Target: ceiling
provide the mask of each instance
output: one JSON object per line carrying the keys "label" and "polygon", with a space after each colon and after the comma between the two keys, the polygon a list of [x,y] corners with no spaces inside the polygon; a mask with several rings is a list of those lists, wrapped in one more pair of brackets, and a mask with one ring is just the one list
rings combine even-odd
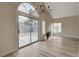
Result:
{"label": "ceiling", "polygon": [[77,2],[45,2],[46,8],[49,4],[50,8],[51,10],[52,8],[52,12],[50,13],[53,18],[55,19],[64,17],[73,16],[79,15],[79,11],[78,13],[79,7],[79,3]]}

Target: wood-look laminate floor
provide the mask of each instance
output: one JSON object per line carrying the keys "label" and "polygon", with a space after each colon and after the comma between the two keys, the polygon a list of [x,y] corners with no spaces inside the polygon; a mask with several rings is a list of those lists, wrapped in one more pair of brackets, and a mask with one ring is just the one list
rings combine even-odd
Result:
{"label": "wood-look laminate floor", "polygon": [[41,41],[40,41],[31,45],[30,45],[18,50],[18,51],[15,52],[6,56],[7,57],[74,57],[78,56],[78,49],[79,51],[78,47],[79,43],[78,44],[79,40],[77,39],[69,38],[65,38],[59,37],[54,36],[53,38],[52,36],[49,40]]}

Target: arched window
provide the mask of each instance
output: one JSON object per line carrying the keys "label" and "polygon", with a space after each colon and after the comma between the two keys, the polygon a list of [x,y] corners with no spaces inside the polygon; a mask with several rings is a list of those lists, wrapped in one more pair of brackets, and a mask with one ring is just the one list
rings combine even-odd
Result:
{"label": "arched window", "polygon": [[33,5],[29,3],[21,3],[18,8],[18,26],[19,30],[18,28],[19,38],[19,47],[22,47],[32,43],[38,41],[38,14],[34,7],[36,6],[33,7]]}
{"label": "arched window", "polygon": [[18,8],[18,11],[22,12],[33,15],[34,16],[38,17],[38,14],[34,7],[30,4],[28,3],[21,3]]}

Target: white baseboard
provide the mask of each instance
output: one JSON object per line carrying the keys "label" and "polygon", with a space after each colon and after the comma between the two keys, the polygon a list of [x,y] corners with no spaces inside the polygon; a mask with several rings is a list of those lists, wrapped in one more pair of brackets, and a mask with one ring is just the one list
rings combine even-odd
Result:
{"label": "white baseboard", "polygon": [[75,36],[76,37],[70,36],[66,36],[58,35],[54,35],[56,36],[63,37],[70,38],[79,39],[78,35],[77,37]]}
{"label": "white baseboard", "polygon": [[6,56],[7,55],[19,49],[16,49],[18,48],[11,50],[1,54],[0,57]]}

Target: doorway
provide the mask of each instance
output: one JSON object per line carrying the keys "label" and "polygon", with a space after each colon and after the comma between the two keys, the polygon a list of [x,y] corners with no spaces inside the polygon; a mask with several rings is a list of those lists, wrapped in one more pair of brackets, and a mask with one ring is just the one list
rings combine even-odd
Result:
{"label": "doorway", "polygon": [[30,24],[29,23],[30,19],[27,17],[26,17],[19,15],[19,21],[18,19],[19,25],[19,47],[22,47],[26,45],[30,44]]}
{"label": "doorway", "polygon": [[19,15],[19,21],[18,19],[19,25],[19,48],[25,46],[34,42],[38,41],[38,20],[37,20],[30,18]]}

